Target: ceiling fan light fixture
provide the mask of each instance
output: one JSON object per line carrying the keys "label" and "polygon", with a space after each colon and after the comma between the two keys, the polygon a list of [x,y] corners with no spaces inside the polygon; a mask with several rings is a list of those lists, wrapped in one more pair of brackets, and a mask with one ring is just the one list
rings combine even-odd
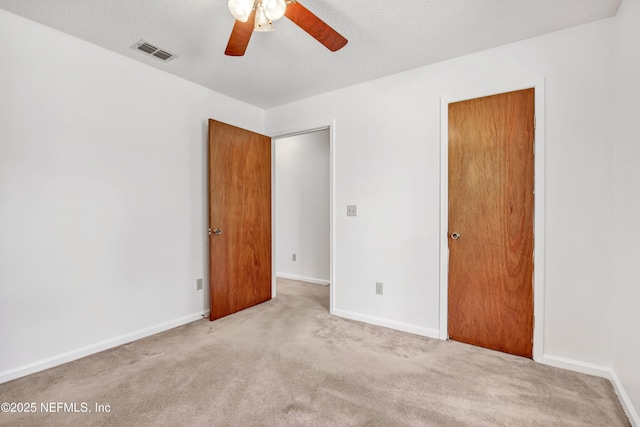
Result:
{"label": "ceiling fan light fixture", "polygon": [[275,21],[282,18],[285,14],[286,8],[287,6],[285,0],[262,0],[262,4],[267,18],[272,21]]}
{"label": "ceiling fan light fixture", "polygon": [[273,31],[274,29],[271,20],[267,16],[264,9],[260,3],[256,8],[255,20],[254,27],[254,31],[264,32]]}
{"label": "ceiling fan light fixture", "polygon": [[246,23],[253,9],[254,5],[254,0],[229,0],[228,5],[229,10],[236,20]]}
{"label": "ceiling fan light fixture", "polygon": [[[339,33],[302,5],[296,0],[253,0],[253,6],[245,22],[236,19],[224,55],[237,57],[244,55],[252,35],[254,31],[273,31],[272,21],[283,13],[291,21],[332,52],[339,50],[347,44],[348,40]],[[238,4],[250,4],[251,0],[229,0],[229,7],[232,12]]]}

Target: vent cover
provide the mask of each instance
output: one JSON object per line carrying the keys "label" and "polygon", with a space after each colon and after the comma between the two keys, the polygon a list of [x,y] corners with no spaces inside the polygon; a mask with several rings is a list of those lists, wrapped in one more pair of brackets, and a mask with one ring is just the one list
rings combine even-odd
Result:
{"label": "vent cover", "polygon": [[130,47],[133,49],[140,51],[152,56],[164,62],[168,62],[177,57],[177,55],[170,53],[163,49],[161,49],[146,41],[142,39]]}

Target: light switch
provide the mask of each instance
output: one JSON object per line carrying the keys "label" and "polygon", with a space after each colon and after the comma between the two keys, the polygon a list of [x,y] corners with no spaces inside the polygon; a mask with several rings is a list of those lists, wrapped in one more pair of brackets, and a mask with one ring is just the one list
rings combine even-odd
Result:
{"label": "light switch", "polygon": [[357,205],[347,205],[347,216],[357,216]]}

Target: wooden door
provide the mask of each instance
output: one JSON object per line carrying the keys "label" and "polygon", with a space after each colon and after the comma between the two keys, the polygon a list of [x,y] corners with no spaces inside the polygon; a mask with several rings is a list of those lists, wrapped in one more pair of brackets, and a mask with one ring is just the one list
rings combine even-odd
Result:
{"label": "wooden door", "polygon": [[449,239],[448,330],[451,339],[526,357],[532,357],[533,320],[533,231],[534,197],[534,88],[449,104]]}
{"label": "wooden door", "polygon": [[209,239],[210,255],[210,319],[215,320],[271,299],[272,293],[271,212],[271,138],[213,120],[209,120],[209,225],[211,232]]}

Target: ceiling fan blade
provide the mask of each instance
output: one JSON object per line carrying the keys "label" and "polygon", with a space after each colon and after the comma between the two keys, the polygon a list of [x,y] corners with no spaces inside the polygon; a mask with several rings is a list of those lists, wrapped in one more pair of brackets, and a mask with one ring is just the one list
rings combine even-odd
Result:
{"label": "ceiling fan blade", "polygon": [[346,45],[348,41],[340,34],[298,2],[295,1],[287,5],[285,15],[288,18],[330,50],[334,52],[340,49]]}
{"label": "ceiling fan blade", "polygon": [[236,20],[231,34],[225,51],[225,55],[232,56],[242,56],[244,55],[254,29],[255,10],[253,10],[246,22],[243,22]]}

